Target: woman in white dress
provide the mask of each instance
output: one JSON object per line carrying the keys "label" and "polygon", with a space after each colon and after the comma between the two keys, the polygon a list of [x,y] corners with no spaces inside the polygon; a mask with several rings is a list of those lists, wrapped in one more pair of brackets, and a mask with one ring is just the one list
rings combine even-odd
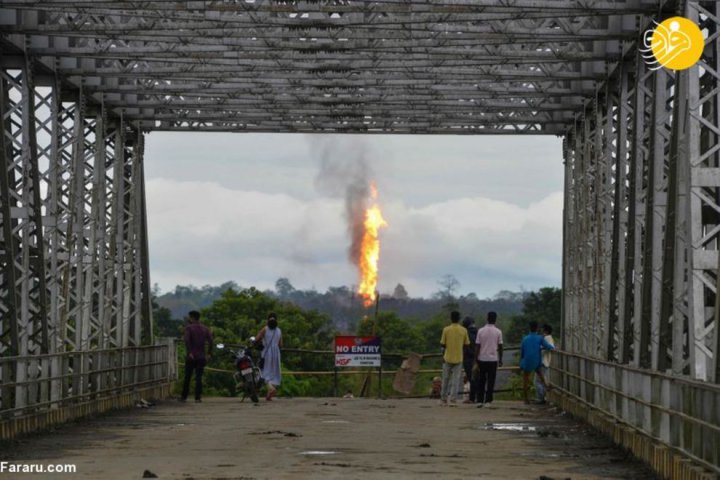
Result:
{"label": "woman in white dress", "polygon": [[271,401],[277,392],[277,387],[281,382],[281,372],[280,368],[281,364],[282,333],[278,325],[276,313],[270,313],[268,316],[267,325],[260,330],[256,337],[257,341],[262,341],[263,347],[261,357],[264,361],[261,374],[268,386],[267,401]]}

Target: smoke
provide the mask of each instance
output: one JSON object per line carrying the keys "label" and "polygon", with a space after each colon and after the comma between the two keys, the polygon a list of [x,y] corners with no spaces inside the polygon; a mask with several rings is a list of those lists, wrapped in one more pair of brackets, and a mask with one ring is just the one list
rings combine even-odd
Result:
{"label": "smoke", "polygon": [[366,142],[356,138],[318,137],[312,136],[310,140],[310,147],[320,160],[320,169],[315,179],[315,185],[319,192],[330,197],[345,199],[345,217],[351,242],[348,252],[350,260],[357,266],[359,261],[364,228],[363,222],[368,200],[370,196],[369,184],[372,177],[372,170],[367,160],[368,155]]}

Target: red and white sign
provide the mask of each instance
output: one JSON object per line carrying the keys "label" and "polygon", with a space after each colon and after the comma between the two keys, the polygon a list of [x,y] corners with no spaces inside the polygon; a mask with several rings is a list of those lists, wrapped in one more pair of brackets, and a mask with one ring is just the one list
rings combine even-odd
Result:
{"label": "red and white sign", "polygon": [[335,336],[335,367],[381,367],[381,344],[380,337],[376,336]]}

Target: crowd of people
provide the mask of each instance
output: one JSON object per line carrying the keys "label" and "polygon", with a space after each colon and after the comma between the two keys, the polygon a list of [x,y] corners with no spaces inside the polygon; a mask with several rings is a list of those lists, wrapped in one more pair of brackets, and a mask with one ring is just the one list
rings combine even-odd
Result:
{"label": "crowd of people", "polygon": [[[440,405],[456,404],[465,383],[469,384],[468,397],[462,403],[478,404],[478,407],[492,407],[495,384],[498,368],[503,366],[503,333],[497,326],[497,312],[488,312],[486,325],[478,329],[473,319],[468,317],[460,324],[460,313],[454,310],[450,315],[450,324],[443,329],[440,343],[443,348],[443,363],[440,396]],[[535,375],[536,403],[545,403],[545,394],[549,387],[546,376],[547,370],[550,366],[550,351],[554,350],[554,341],[552,337],[552,328],[548,325],[543,325],[540,333],[538,323],[533,321],[529,323],[529,333],[524,336],[520,348],[520,368],[523,380],[523,398],[526,403],[530,403],[529,396],[530,375]],[[464,370],[466,382],[461,382]]]}
{"label": "crowd of people", "polygon": [[[456,404],[465,384],[469,384],[468,396],[462,403],[476,404],[480,407],[492,407],[498,368],[503,367],[503,333],[497,326],[497,312],[488,312],[486,324],[478,329],[473,319],[468,317],[461,324],[459,311],[451,311],[450,324],[443,329],[440,342],[443,349],[443,363],[440,390],[440,401],[441,405]],[[550,352],[555,348],[551,326],[543,325],[539,332],[538,322],[529,322],[529,333],[524,336],[520,348],[520,368],[523,380],[523,400],[529,404],[529,392],[530,376],[535,375],[536,403],[545,403],[545,394],[549,387],[546,374],[550,364]],[[204,369],[212,354],[213,340],[211,330],[200,322],[200,312],[192,311],[188,313],[189,323],[185,328],[184,339],[186,350],[184,377],[181,399],[185,403],[189,394],[191,379],[195,376],[195,402],[202,402],[202,380]],[[276,314],[270,313],[266,325],[257,333],[255,341],[261,349],[261,375],[268,387],[266,400],[271,401],[277,393],[277,388],[281,382],[281,363],[282,333],[279,327]],[[462,382],[463,372],[466,382]]]}

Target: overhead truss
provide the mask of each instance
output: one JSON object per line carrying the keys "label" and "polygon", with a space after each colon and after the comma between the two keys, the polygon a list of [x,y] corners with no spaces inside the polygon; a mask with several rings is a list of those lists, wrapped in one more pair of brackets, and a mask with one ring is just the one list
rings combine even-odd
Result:
{"label": "overhead truss", "polygon": [[[720,241],[720,105],[718,6],[716,1],[590,0],[422,0],[226,0],[220,1],[0,0],[0,53],[2,120],[0,216],[2,220],[0,329],[3,353],[17,354],[139,344],[151,339],[143,174],[143,132],[162,130],[263,132],[438,134],[551,134],[564,136],[565,167],[564,316],[565,348],[608,360],[715,381],[720,380],[717,294]],[[647,69],[636,46],[653,21],[679,14],[695,19],[707,36],[700,67],[680,72]]]}
{"label": "overhead truss", "polygon": [[12,0],[0,2],[0,27],[4,33],[5,55],[29,55],[103,105],[143,128],[158,130],[219,130],[253,132],[440,133],[529,133],[562,134],[582,106],[581,97],[586,97],[620,59],[623,44],[637,40],[639,16],[659,11],[655,1],[518,0],[514,2],[389,0],[374,1],[324,0],[124,1]]}

